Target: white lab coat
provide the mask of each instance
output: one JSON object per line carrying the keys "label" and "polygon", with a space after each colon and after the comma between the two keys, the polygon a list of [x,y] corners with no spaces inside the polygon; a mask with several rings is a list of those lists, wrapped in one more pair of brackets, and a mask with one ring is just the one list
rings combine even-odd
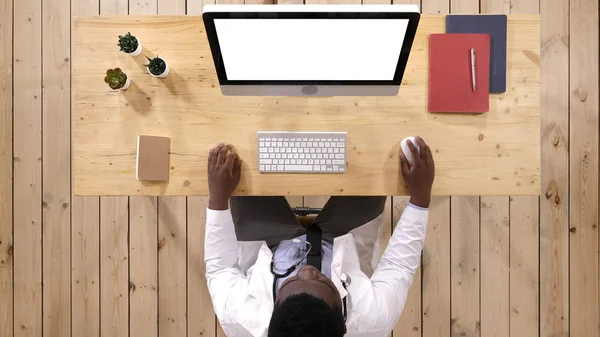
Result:
{"label": "white lab coat", "polygon": [[[383,215],[343,236],[334,238],[332,264],[332,280],[342,297],[347,297],[347,336],[389,336],[404,307],[414,274],[419,266],[426,230],[428,211],[409,205],[402,215],[382,257],[379,259],[379,243],[382,232]],[[274,305],[272,296],[273,276],[270,271],[272,253],[264,241],[250,242],[237,242],[231,211],[215,211],[207,209],[205,248],[206,277],[215,312],[227,336],[267,336],[268,326]],[[345,291],[340,280],[344,273],[352,280]]]}

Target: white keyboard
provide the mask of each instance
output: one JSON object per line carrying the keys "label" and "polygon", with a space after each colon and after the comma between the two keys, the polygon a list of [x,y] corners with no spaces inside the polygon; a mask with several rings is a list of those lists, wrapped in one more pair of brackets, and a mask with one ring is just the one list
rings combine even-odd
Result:
{"label": "white keyboard", "polygon": [[344,173],[346,169],[346,132],[296,132],[274,131],[258,131],[259,172],[286,173]]}

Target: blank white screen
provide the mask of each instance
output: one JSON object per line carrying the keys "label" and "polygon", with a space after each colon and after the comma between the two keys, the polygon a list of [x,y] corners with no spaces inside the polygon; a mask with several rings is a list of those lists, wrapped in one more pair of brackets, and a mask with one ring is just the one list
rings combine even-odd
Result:
{"label": "blank white screen", "polygon": [[393,79],[409,21],[408,19],[214,19],[224,65],[228,80],[271,80],[275,81],[296,80],[328,81],[361,80],[365,81]]}

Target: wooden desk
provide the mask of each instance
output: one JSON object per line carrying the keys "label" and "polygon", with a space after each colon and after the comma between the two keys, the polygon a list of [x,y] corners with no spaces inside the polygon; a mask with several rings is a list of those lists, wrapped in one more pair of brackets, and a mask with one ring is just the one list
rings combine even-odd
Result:
{"label": "wooden desk", "polygon": [[[478,115],[427,114],[428,34],[445,32],[445,18],[441,15],[423,15],[399,94],[393,97],[225,97],[221,95],[201,17],[144,16],[78,17],[74,19],[72,94],[74,133],[74,190],[77,195],[206,195],[208,191],[206,176],[206,162],[209,149],[219,141],[233,143],[244,162],[242,180],[236,193],[248,195],[407,195],[399,173],[399,141],[406,136],[420,135],[430,144],[435,156],[437,173],[433,193],[439,195],[538,195],[540,191],[540,38],[539,15],[510,15],[508,22],[508,55],[507,94],[491,95],[490,113]],[[259,174],[257,168],[256,134],[257,130],[315,130],[348,132],[348,170],[346,174]],[[139,134],[171,136],[170,181],[163,184],[139,182],[135,179],[136,139]],[[166,79],[153,78],[146,74],[143,56],[133,58],[118,51],[117,36],[128,31],[137,36],[144,46],[143,55],[159,55],[168,61],[171,71]],[[106,69],[120,66],[132,79],[131,88],[124,92],[111,92],[103,80]]]}

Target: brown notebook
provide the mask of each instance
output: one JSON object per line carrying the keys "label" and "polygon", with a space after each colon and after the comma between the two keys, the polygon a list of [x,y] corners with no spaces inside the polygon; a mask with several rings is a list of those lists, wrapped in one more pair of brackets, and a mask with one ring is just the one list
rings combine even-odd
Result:
{"label": "brown notebook", "polygon": [[145,135],[138,136],[137,151],[136,176],[137,180],[144,181],[167,181],[169,177],[169,155],[170,139],[166,137],[149,136]]}

